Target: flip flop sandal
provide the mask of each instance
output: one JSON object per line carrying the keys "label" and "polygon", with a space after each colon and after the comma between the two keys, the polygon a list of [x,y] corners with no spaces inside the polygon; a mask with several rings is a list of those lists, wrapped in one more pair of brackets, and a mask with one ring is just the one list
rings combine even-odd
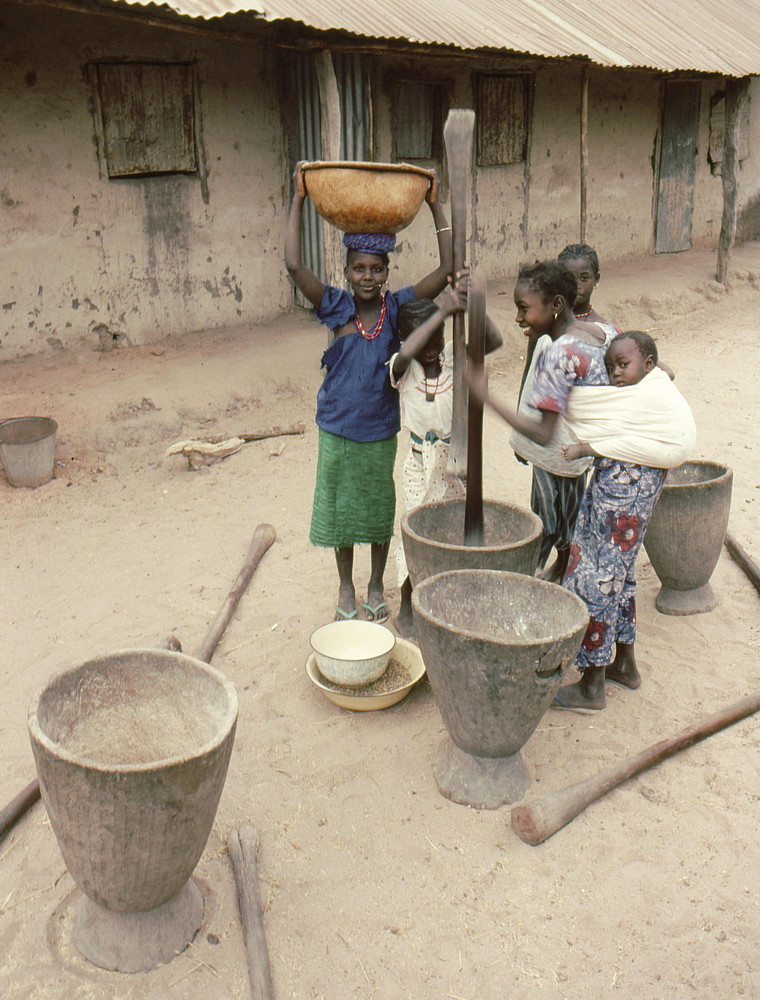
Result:
{"label": "flip flop sandal", "polygon": [[559,710],[573,711],[581,714],[592,715],[602,711],[605,706],[596,707],[584,706],[576,706],[565,703],[558,693],[548,707]]}
{"label": "flip flop sandal", "polygon": [[384,601],[374,606],[364,602],[362,606],[366,614],[367,620],[372,621],[376,623],[381,624],[387,621],[389,616],[387,605]]}
{"label": "flip flop sandal", "polygon": [[340,607],[341,606],[336,606],[336,612],[335,621],[347,621],[355,619],[357,615],[357,611],[355,608],[352,612],[347,612]]}

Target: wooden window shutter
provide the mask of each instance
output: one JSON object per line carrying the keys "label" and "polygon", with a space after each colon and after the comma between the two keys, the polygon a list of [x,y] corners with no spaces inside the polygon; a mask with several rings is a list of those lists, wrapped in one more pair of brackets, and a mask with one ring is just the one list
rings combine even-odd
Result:
{"label": "wooden window shutter", "polygon": [[478,75],[475,79],[477,164],[482,167],[523,162],[525,158],[527,134],[527,89],[528,77],[524,74],[508,75]]}
{"label": "wooden window shutter", "polygon": [[[721,91],[712,97],[709,122],[710,126],[710,134],[708,158],[713,167],[718,167],[722,163],[724,152],[726,109],[725,102],[725,92]],[[740,109],[737,136],[737,155],[740,162],[749,156],[750,149],[749,132],[749,115],[748,102],[744,101]]]}
{"label": "wooden window shutter", "polygon": [[119,64],[97,64],[98,95],[101,111],[105,156],[109,177],[115,177],[178,172],[188,173],[197,171],[194,113],[194,89],[193,66],[186,64],[123,63]]}

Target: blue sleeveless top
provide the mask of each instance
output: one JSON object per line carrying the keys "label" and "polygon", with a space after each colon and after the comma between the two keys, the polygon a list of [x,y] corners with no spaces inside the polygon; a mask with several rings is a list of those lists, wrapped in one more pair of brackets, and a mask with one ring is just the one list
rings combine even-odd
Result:
{"label": "blue sleeveless top", "polygon": [[[396,292],[386,292],[386,315],[378,337],[367,340],[358,330],[335,338],[322,355],[321,364],[326,373],[318,393],[316,423],[322,430],[358,442],[383,440],[397,434],[400,428],[398,392],[391,386],[387,363],[400,346],[396,333],[399,306],[416,298],[411,285]],[[315,310],[316,317],[333,331],[349,322],[355,317],[356,305],[352,293],[326,285],[322,300]]]}

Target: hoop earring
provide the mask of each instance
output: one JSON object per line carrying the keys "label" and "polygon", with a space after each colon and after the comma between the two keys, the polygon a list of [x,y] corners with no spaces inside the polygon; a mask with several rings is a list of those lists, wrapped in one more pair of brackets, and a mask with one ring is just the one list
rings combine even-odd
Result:
{"label": "hoop earring", "polygon": [[556,321],[558,318],[558,312],[556,312],[552,315],[554,315],[554,320]]}

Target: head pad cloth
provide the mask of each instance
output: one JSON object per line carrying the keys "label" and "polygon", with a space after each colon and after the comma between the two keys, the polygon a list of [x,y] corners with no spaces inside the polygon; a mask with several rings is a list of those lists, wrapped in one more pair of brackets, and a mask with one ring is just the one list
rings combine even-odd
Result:
{"label": "head pad cloth", "polygon": [[395,249],[396,243],[396,238],[394,235],[382,234],[374,234],[346,233],[343,238],[343,243],[346,248],[360,252],[379,255],[391,252]]}

